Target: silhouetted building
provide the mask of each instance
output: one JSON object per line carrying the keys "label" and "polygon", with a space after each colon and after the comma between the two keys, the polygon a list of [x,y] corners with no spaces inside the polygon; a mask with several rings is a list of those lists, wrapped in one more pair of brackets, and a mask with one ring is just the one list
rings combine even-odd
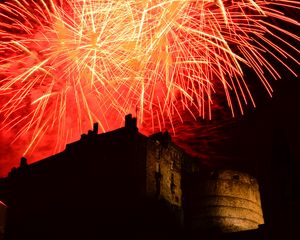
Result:
{"label": "silhouetted building", "polygon": [[199,161],[188,155],[172,142],[168,133],[159,133],[147,137],[137,131],[136,119],[127,114],[124,127],[104,134],[98,134],[98,125],[94,124],[93,130],[81,136],[81,140],[67,145],[65,151],[29,165],[25,158],[21,158],[20,167],[12,169],[7,178],[1,180],[0,198],[8,206],[5,235],[6,240],[34,239],[117,239],[121,238],[140,239],[192,239],[207,236],[218,239],[239,239],[239,235],[244,239],[258,239],[255,237],[245,238],[250,235],[260,235],[261,229],[235,234],[226,234],[226,232],[235,232],[258,228],[263,222],[258,185],[255,179],[246,174],[235,171],[223,170],[213,171],[201,165]]}
{"label": "silhouetted building", "polygon": [[2,240],[4,236],[5,228],[5,224],[6,210],[7,206],[2,202],[0,200],[0,240]]}

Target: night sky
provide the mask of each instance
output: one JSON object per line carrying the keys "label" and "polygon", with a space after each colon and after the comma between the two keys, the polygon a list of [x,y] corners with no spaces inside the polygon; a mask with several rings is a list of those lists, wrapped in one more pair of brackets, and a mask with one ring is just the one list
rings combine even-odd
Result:
{"label": "night sky", "polygon": [[[300,90],[299,65],[291,61],[287,61],[289,66],[296,71],[297,77],[288,72],[279,64],[270,59],[273,65],[282,74],[282,80],[269,80],[274,90],[273,97],[269,96],[261,84],[253,73],[245,68],[245,75],[253,94],[257,107],[255,108],[250,105],[244,108],[244,115],[237,113],[233,119],[231,116],[216,118],[211,121],[204,120],[199,120],[200,124],[204,123],[208,123],[207,129],[213,125],[212,130],[205,132],[205,127],[194,131],[194,136],[196,140],[199,136],[200,141],[191,139],[186,145],[192,144],[187,149],[198,149],[197,151],[206,155],[201,161],[213,168],[228,168],[235,169],[247,172],[255,176],[258,180],[262,190],[262,199],[267,223],[269,224],[271,218],[278,219],[281,217],[275,213],[280,211],[282,203],[271,198],[278,198],[284,190],[281,185],[276,188],[280,180],[293,184],[292,197],[300,193]],[[6,175],[9,168],[18,163],[21,156],[16,156],[14,149],[1,139],[0,141],[0,173],[2,178]],[[296,218],[288,213],[282,213],[282,218],[281,222],[278,220],[279,225],[289,218],[293,220],[286,221],[286,225],[293,223]],[[283,26],[281,22],[279,24],[295,33],[299,33],[299,27],[293,26]],[[288,39],[295,48],[299,49],[299,42],[294,39]],[[12,158],[9,163],[1,160],[1,154]],[[295,58],[300,62],[300,54],[293,53]],[[298,20],[300,15],[299,12],[289,13],[297,16]],[[286,226],[281,232],[287,231],[289,226]],[[271,221],[272,228],[277,225]],[[0,132],[0,138],[6,133]],[[201,132],[206,133],[201,137]],[[211,132],[211,136],[205,134]],[[292,49],[286,49],[288,52]],[[299,211],[299,207],[295,211]]]}
{"label": "night sky", "polygon": [[[225,121],[226,123],[221,129],[220,134],[217,129],[213,134],[217,135],[212,144],[208,138],[209,150],[209,158],[212,162],[211,166],[231,166],[246,170],[255,173],[259,167],[257,166],[262,166],[264,162],[269,162],[272,157],[272,153],[275,143],[279,137],[288,146],[290,154],[299,175],[300,163],[299,118],[300,112],[298,104],[300,103],[299,84],[299,77],[295,77],[288,73],[279,65],[274,64],[275,68],[283,72],[281,80],[275,81],[271,81],[274,91],[273,98],[270,98],[262,86],[251,78],[257,78],[251,72],[245,71],[246,78],[251,82],[250,86],[254,90],[252,91],[257,105],[256,109],[250,106],[245,108],[245,115],[237,114],[235,118],[230,118]],[[1,146],[0,150],[0,154],[12,155],[14,163],[19,161],[13,153],[14,149],[7,146]],[[293,26],[284,26],[292,29],[296,34],[300,28]],[[299,66],[291,62],[291,67],[299,72]],[[296,48],[298,47],[298,41],[289,39]],[[297,12],[294,12],[293,15],[298,16]],[[218,126],[218,120],[214,120]],[[300,58],[297,54],[296,58]],[[258,85],[251,85],[253,83]]]}

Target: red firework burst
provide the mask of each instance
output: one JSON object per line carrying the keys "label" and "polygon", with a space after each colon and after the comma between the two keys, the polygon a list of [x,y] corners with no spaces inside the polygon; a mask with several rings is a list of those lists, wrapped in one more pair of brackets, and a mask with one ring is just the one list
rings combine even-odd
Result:
{"label": "red firework burst", "polygon": [[[299,9],[299,2],[291,0],[205,0],[177,1],[173,0],[149,1],[123,0],[125,1],[80,0],[56,1],[10,0],[0,4],[0,94],[1,98],[0,117],[0,126],[2,131],[12,133],[6,137],[8,142],[17,142],[21,152],[28,156],[35,152],[40,152],[31,159],[36,158],[61,150],[67,142],[77,139],[80,134],[90,128],[94,121],[100,122],[102,132],[122,126],[124,114],[136,111],[139,122],[145,133],[170,126],[176,133],[176,125],[184,120],[183,113],[188,112],[191,117],[211,118],[212,111],[217,105],[218,98],[225,98],[233,115],[237,108],[243,113],[243,107],[250,102],[255,105],[250,91],[244,78],[243,65],[253,70],[271,96],[272,89],[266,76],[270,76],[275,79],[280,78],[280,74],[270,62],[275,60],[291,73],[296,74],[282,59],[289,58],[299,64],[295,56],[299,51],[285,40],[285,36],[299,41],[299,37],[272,22],[275,20],[299,26],[297,21],[285,15],[278,7],[286,9]],[[274,59],[270,61],[265,58],[266,51]],[[270,39],[275,39],[280,43],[276,44]],[[292,55],[285,47],[294,51]]]}

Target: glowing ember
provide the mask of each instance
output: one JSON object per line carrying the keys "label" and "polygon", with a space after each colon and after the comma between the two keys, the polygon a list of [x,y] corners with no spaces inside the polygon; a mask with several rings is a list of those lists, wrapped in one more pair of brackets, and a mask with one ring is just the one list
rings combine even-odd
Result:
{"label": "glowing ember", "polygon": [[[286,69],[294,73],[281,59],[290,58],[298,64],[297,60],[285,50],[287,46],[298,55],[298,50],[285,41],[284,36],[299,40],[298,36],[277,26],[274,20],[299,26],[298,22],[283,14],[279,9],[299,9],[299,1],[287,0],[163,0],[159,1],[143,0],[78,0],[58,1],[11,0],[0,4],[0,96],[0,126],[4,141],[16,144],[20,154],[32,155],[31,159],[39,158],[62,149],[66,143],[72,141],[92,126],[93,122],[99,122],[103,132],[122,126],[125,113],[136,112],[141,127],[146,132],[170,126],[176,131],[175,118],[182,122],[184,112],[193,117],[210,118],[219,97],[225,97],[233,115],[237,108],[243,114],[243,107],[249,102],[255,104],[245,80],[242,66],[252,69],[271,96],[272,90],[265,73],[276,79],[281,77],[270,62],[264,58],[266,52]],[[268,36],[275,38],[280,44],[273,43]]]}

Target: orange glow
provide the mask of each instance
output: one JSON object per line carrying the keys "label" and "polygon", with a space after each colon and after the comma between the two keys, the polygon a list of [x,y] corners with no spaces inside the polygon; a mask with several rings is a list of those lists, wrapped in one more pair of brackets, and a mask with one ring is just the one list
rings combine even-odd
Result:
{"label": "orange glow", "polygon": [[296,61],[291,54],[283,49],[290,44],[280,37],[282,45],[277,45],[268,39],[267,35],[274,35],[275,30],[296,39],[300,38],[287,30],[279,27],[268,19],[277,20],[300,26],[297,21],[284,15],[276,6],[293,9],[299,9],[299,1],[287,0],[227,0],[112,0],[63,0],[13,0],[0,4],[0,93],[1,97],[0,114],[0,127],[2,132],[9,132],[8,142],[22,144],[20,153],[35,159],[62,150],[66,143],[78,139],[81,133],[89,130],[94,122],[99,122],[101,131],[104,132],[122,126],[124,114],[136,112],[142,131],[149,132],[153,129],[163,129],[169,122],[175,132],[174,118],[182,120],[182,111],[189,112],[192,117],[211,118],[219,96],[226,96],[227,104],[233,115],[236,111],[233,102],[237,102],[239,111],[243,114],[243,108],[250,102],[255,106],[254,100],[244,78],[242,64],[252,68],[271,96],[272,88],[264,72],[278,79],[280,75],[268,60],[262,59],[265,51],[270,51],[276,61],[281,63],[289,71],[294,72],[283,60],[286,55]]}

